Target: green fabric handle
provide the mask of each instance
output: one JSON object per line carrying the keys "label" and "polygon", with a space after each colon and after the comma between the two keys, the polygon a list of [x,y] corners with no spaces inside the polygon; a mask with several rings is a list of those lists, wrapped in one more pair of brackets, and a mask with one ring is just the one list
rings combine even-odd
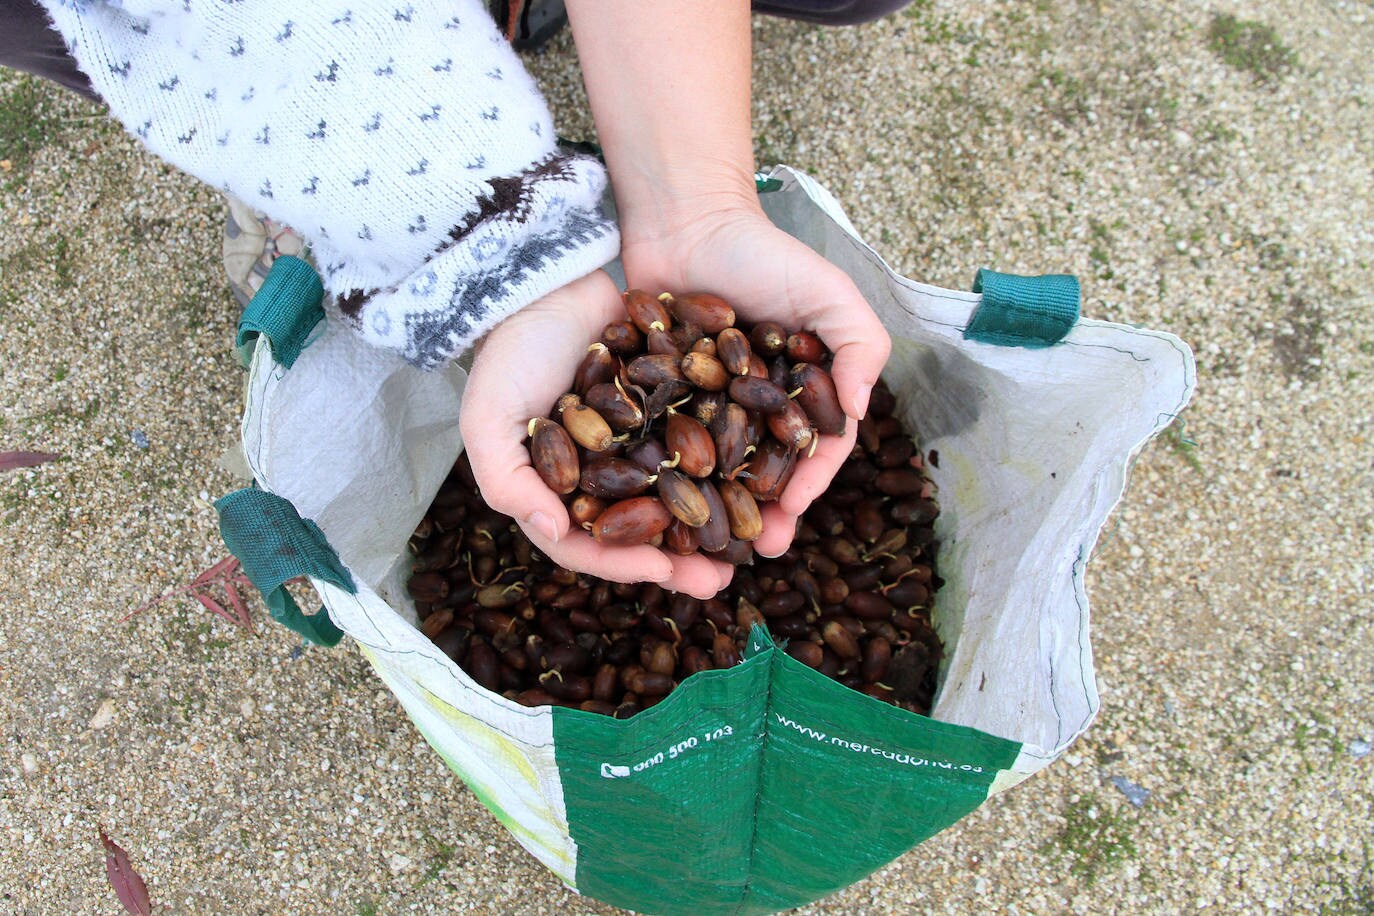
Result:
{"label": "green fabric handle", "polygon": [[1042,348],[1056,344],[1067,335],[1078,319],[1081,299],[1079,281],[1072,275],[1019,276],[980,269],[974,281],[973,292],[982,294],[983,298],[964,333],[964,338],[997,345]]}
{"label": "green fabric handle", "polygon": [[219,516],[221,534],[228,548],[239,560],[243,570],[262,594],[274,619],[315,645],[332,646],[339,642],[343,634],[323,610],[311,617],[304,614],[282,584],[303,574],[324,580],[356,594],[356,589],[351,576],[317,525],[299,515],[290,502],[270,492],[250,487],[229,493],[214,503]]}
{"label": "green fabric handle", "polygon": [[275,260],[261,287],[246,307],[238,325],[236,345],[241,351],[261,334],[267,336],[276,362],[289,369],[302,351],[312,330],[324,316],[322,283],[314,269],[305,260],[283,255]]}

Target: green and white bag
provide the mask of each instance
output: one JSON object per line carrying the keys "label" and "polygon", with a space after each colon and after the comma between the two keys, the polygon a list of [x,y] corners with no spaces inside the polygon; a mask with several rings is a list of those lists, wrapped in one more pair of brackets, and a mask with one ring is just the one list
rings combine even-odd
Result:
{"label": "green and white bag", "polygon": [[[806,175],[781,166],[759,183],[769,218],[848,272],[883,320],[895,343],[886,377],[905,423],[938,458],[928,469],[939,489],[940,589],[933,616],[947,650],[931,719],[852,692],[790,658],[757,629],[741,666],[694,675],[660,704],[626,721],[561,708],[525,708],[481,688],[420,633],[404,585],[410,569],[406,543],[461,449],[458,416],[465,375],[459,367],[420,373],[389,352],[367,346],[340,322],[323,320],[318,281],[304,263],[283,259],[245,316],[239,340],[252,354],[242,445],[257,486],[220,501],[224,536],[268,598],[275,616],[319,643],[351,636],[432,746],[523,845],[570,887],[610,903],[651,913],[761,913],[804,904],[857,881],[1055,759],[1088,727],[1097,710],[1083,570],[1136,451],[1185,406],[1194,386],[1190,349],[1173,335],[1076,318],[1076,284],[1069,278],[1019,279],[984,273],[982,294],[939,289],[899,277],[863,242],[831,196]],[[279,584],[297,574],[309,575],[329,615],[301,616]]]}

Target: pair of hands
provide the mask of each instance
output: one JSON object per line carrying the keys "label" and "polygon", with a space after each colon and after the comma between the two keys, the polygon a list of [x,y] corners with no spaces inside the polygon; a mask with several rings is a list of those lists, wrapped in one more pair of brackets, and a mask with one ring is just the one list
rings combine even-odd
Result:
{"label": "pair of hands", "polygon": [[[707,599],[729,583],[734,567],[701,555],[677,556],[649,546],[605,547],[571,524],[565,507],[532,468],[524,439],[529,418],[546,415],[557,398],[566,391],[587,344],[598,339],[605,324],[625,317],[620,292],[604,272],[598,271],[565,286],[505,320],[479,344],[463,400],[461,430],[476,480],[489,506],[516,519],[533,543],[557,564],[612,581],[654,581],[668,589]],[[754,548],[763,556],[781,555],[791,543],[797,518],[826,487],[854,446],[857,423],[890,352],[890,338],[845,273],[775,226],[757,209],[743,208],[707,214],[678,231],[626,244],[622,254],[628,285],[652,291],[712,292],[730,302],[742,322],[777,321],[788,329],[813,329],[834,353],[832,373],[843,408],[850,419],[844,437],[822,437],[814,455],[804,459],[779,501],[763,505],[764,529]]]}

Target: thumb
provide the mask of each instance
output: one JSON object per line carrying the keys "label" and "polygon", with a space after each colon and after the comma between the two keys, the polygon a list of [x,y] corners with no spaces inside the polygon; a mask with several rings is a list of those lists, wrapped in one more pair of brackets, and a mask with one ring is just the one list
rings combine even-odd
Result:
{"label": "thumb", "polygon": [[490,371],[488,362],[481,357],[491,355],[484,351],[475,362],[464,395],[460,418],[460,431],[476,482],[486,503],[496,511],[514,518],[521,526],[549,541],[557,542],[568,532],[570,521],[564,505],[533,468],[525,441],[528,421],[527,408],[517,389],[506,383],[500,374]]}

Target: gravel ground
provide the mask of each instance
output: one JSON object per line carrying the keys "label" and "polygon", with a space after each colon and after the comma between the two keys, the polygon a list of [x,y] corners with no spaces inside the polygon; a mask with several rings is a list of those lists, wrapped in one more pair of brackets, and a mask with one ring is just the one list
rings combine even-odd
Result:
{"label": "gravel ground", "polygon": [[[1065,759],[854,887],[804,910],[812,913],[1289,911],[1364,914],[1374,909],[1374,703],[1370,584],[1374,563],[1374,217],[1369,189],[1374,172],[1374,6],[1367,0],[1236,0],[1227,6],[1135,0],[1018,3],[918,0],[907,14],[850,31],[758,20],[755,111],[759,162],[787,161],[823,179],[865,236],[905,275],[966,289],[975,268],[1079,274],[1088,316],[1172,330],[1196,349],[1200,381],[1186,424],[1147,447],[1088,571],[1103,713]],[[119,912],[102,867],[98,825],[128,850],[163,913],[611,912],[568,892],[515,844],[428,748],[356,652],[308,648],[274,625],[246,634],[180,598],[123,621],[129,609],[192,577],[223,554],[209,500],[239,485],[217,462],[235,440],[243,377],[228,348],[237,314],[218,265],[223,208],[218,196],[148,157],[90,106],[4,72],[0,97],[0,448],[56,451],[62,460],[0,478],[0,910],[26,914]],[[566,137],[592,136],[567,35],[528,62],[547,89]]]}

